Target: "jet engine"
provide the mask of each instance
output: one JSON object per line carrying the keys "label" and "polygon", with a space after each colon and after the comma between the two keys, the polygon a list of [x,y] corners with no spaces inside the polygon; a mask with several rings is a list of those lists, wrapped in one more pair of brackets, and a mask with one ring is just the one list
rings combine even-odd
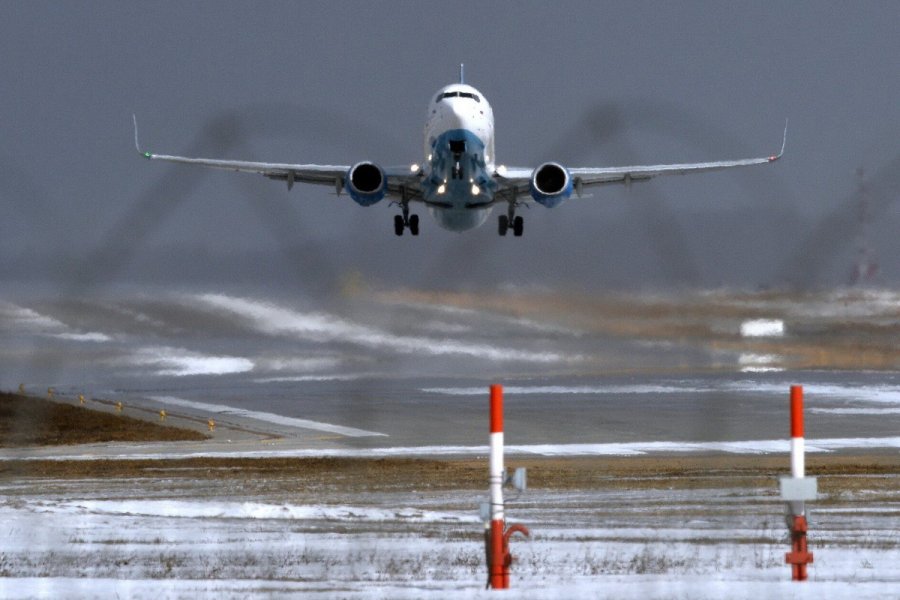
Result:
{"label": "jet engine", "polygon": [[383,170],[376,164],[369,162],[360,162],[350,168],[346,177],[346,188],[353,201],[362,206],[370,206],[383,199],[387,191],[387,179]]}
{"label": "jet engine", "polygon": [[533,171],[530,182],[531,194],[535,201],[549,208],[553,208],[569,197],[573,190],[573,181],[568,171],[561,164],[550,162],[539,166]]}

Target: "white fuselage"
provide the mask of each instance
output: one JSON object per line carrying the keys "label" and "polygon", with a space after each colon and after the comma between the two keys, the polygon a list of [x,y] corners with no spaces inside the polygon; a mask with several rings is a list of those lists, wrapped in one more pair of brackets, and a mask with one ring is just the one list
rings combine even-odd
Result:
{"label": "white fuselage", "polygon": [[425,202],[434,216],[444,228],[460,231],[477,227],[486,220],[490,212],[496,185],[494,181],[494,123],[492,110],[486,99],[473,87],[463,84],[451,84],[436,92],[429,104],[424,134],[425,163],[423,169],[423,193]]}

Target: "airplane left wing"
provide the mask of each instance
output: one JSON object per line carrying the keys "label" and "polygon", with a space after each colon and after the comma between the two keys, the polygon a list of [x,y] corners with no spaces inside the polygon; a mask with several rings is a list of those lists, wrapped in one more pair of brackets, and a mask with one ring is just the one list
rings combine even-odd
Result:
{"label": "airplane left wing", "polygon": [[330,165],[273,163],[186,157],[158,154],[142,150],[139,143],[136,117],[134,117],[135,139],[135,146],[138,152],[147,159],[202,166],[220,169],[261,174],[272,179],[283,180],[291,187],[295,181],[316,184],[341,186],[350,165]]}
{"label": "airplane left wing", "polygon": [[[275,180],[287,181],[288,190],[292,188],[295,182],[333,186],[335,193],[340,196],[346,182],[347,175],[353,165],[334,165],[273,163],[188,157],[158,154],[142,150],[139,143],[136,116],[134,116],[135,148],[146,159],[179,163],[240,172],[257,173]],[[409,201],[422,200],[421,179],[419,172],[411,172],[409,167],[390,167],[382,169],[386,179],[385,194]]]}

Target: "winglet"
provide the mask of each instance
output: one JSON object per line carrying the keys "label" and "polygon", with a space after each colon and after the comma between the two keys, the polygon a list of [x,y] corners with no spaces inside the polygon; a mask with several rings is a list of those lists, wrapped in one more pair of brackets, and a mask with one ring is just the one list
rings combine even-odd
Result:
{"label": "winglet", "polygon": [[139,154],[149,159],[152,158],[152,154],[150,152],[146,152],[142,151],[139,144],[138,133],[138,127],[136,117],[137,116],[133,114],[135,146]]}
{"label": "winglet", "polygon": [[783,141],[782,146],[780,152],[776,155],[770,156],[769,159],[770,162],[773,162],[779,159],[784,155],[786,144],[787,133],[788,123],[788,119],[785,120],[785,125],[783,137]]}

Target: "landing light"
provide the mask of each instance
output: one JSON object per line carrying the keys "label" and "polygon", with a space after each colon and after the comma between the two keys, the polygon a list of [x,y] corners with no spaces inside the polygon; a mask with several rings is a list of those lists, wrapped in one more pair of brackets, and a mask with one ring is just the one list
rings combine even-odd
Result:
{"label": "landing light", "polygon": [[445,184],[441,184],[437,189],[437,193],[440,194],[444,194],[446,190],[446,188]]}
{"label": "landing light", "polygon": [[475,196],[479,195],[481,190],[480,189],[477,185],[473,184],[471,188],[471,193],[474,197]]}
{"label": "landing light", "polygon": [[497,167],[497,173],[502,176],[505,176],[507,172],[507,168],[505,165],[501,165]]}
{"label": "landing light", "polygon": [[420,166],[417,164],[415,163],[410,165],[410,169],[411,173],[416,173],[420,170]]}

